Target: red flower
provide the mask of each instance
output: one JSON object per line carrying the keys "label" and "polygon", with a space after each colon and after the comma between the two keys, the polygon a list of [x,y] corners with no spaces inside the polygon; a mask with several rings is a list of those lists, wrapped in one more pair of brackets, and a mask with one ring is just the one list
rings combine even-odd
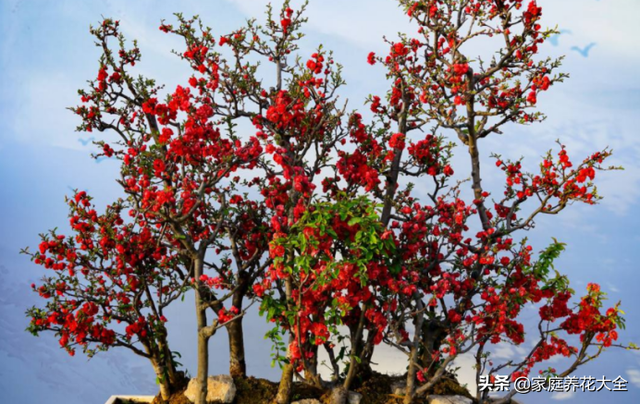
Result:
{"label": "red flower", "polygon": [[397,134],[392,135],[389,141],[389,146],[393,149],[400,149],[400,150],[404,149],[405,145],[405,135],[400,133],[395,133]]}
{"label": "red flower", "polygon": [[450,165],[446,165],[443,171],[446,176],[451,176],[455,173],[454,172]]}
{"label": "red flower", "polygon": [[466,63],[462,64],[455,64],[452,66],[454,74],[459,76],[462,75],[466,74],[469,70],[469,65]]}
{"label": "red flower", "polygon": [[313,323],[311,326],[311,331],[316,337],[315,342],[313,342],[317,345],[320,345],[325,342],[326,342],[330,335],[326,325],[322,323]]}
{"label": "red flower", "polygon": [[374,52],[370,52],[368,55],[367,60],[370,65],[374,65],[376,63],[375,54]]}
{"label": "red flower", "polygon": [[167,144],[170,140],[170,139],[173,134],[173,130],[167,127],[163,128],[160,135],[158,139],[161,144]]}
{"label": "red flower", "polygon": [[535,91],[531,91],[528,96],[527,99],[527,101],[531,104],[536,104],[537,102],[536,92]]}
{"label": "red flower", "polygon": [[281,25],[283,29],[284,32],[287,33],[288,28],[291,24],[291,19],[289,18],[283,18],[281,21]]}

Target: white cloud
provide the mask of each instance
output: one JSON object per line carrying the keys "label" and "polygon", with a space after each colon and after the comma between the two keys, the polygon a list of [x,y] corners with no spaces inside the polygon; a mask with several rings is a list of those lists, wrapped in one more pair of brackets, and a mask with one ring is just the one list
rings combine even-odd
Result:
{"label": "white cloud", "polygon": [[524,347],[520,346],[516,346],[506,343],[500,343],[496,344],[494,348],[492,346],[491,354],[491,358],[496,360],[498,359],[502,359],[506,360],[515,359],[521,360],[523,356],[528,352]]}
{"label": "white cloud", "polygon": [[640,388],[640,370],[631,368],[626,371],[630,383]]}
{"label": "white cloud", "polygon": [[563,392],[555,393],[550,397],[554,400],[562,401],[566,400],[569,400],[573,398],[575,394],[575,392],[570,391],[568,392]]}
{"label": "white cloud", "polygon": [[[338,36],[345,40],[367,49],[376,50],[384,47],[382,39],[385,35],[390,38],[395,38],[398,31],[406,32],[410,22],[395,2],[386,0],[353,1],[347,2],[339,0],[310,1],[307,13],[309,26],[312,30],[325,34]],[[263,11],[270,0],[226,0],[236,6],[249,17],[262,17]],[[270,2],[274,5],[274,12],[278,12],[281,1]],[[299,8],[302,2],[294,1],[292,7]]]}
{"label": "white cloud", "polygon": [[[640,3],[635,0],[617,0],[614,5],[607,1],[595,1],[587,2],[583,0],[539,0],[538,3],[543,7],[544,19],[545,23],[552,27],[556,23],[561,27],[572,31],[571,41],[581,45],[597,40],[599,44],[595,51],[608,57],[615,56],[622,56],[636,59],[640,57],[640,45],[635,38],[640,34],[640,27],[637,23],[637,16],[640,12]],[[626,35],[620,35],[623,30],[629,33]]]}
{"label": "white cloud", "polygon": [[608,281],[607,286],[609,290],[610,291],[614,293],[619,293],[620,291],[620,289],[610,282],[609,283]]}

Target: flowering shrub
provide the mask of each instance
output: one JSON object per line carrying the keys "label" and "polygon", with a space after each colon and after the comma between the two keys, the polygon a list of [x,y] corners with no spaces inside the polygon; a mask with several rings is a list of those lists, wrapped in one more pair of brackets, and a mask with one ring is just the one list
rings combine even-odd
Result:
{"label": "flowering shrub", "polygon": [[[287,0],[277,13],[269,6],[265,26],[251,20],[239,30],[218,37],[198,19],[176,15],[177,25],[163,22],[159,30],[182,38],[185,48],[177,54],[192,70],[181,85],[163,95],[155,81],[129,72],[142,59],[138,47],[128,48],[117,21],[107,19],[91,31],[102,51],[96,80],[79,92],[82,104],[72,109],[81,119],[80,130],[116,133],[119,141],[98,140],[99,154],[121,162],[120,185],[125,196],[99,214],[84,192],[69,200],[74,238],[47,233],[32,260],[54,272],[34,289],[48,301],[45,308],[30,308],[31,332],[54,331],[71,354],[77,346],[89,354],[122,345],[150,359],[162,383],[163,399],[175,389],[175,363],[168,345],[163,308],[193,289],[198,337],[198,404],[205,403],[209,358],[208,341],[221,328],[228,330],[231,375],[246,377],[242,316],[255,301],[274,328],[268,334],[274,343],[274,360],[283,366],[276,403],[289,403],[294,375],[306,383],[331,390],[331,402],[344,403],[350,388],[370,376],[373,353],[382,342],[398,349],[408,359],[404,403],[424,394],[442,378],[454,359],[465,352],[475,354],[478,377],[508,370],[513,379],[530,373],[535,366],[559,354],[572,359],[563,376],[615,344],[624,322],[618,305],[604,309],[605,294],[593,283],[577,304],[567,279],[552,266],[565,246],[557,241],[535,253],[524,236],[539,215],[557,214],[573,203],[596,204],[600,198],[593,181],[612,153],[606,149],[573,163],[564,145],[548,152],[536,172],[524,171],[523,162],[496,155],[492,173],[505,179],[499,190],[488,190],[481,180],[480,142],[510,125],[540,122],[545,116],[535,109],[538,97],[568,76],[557,72],[561,61],[537,57],[539,47],[554,31],[541,29],[542,10],[533,0],[399,0],[410,19],[420,27],[416,36],[390,41],[388,55],[368,54],[367,63],[384,68],[390,87],[386,95],[369,96],[370,120],[338,103],[342,68],[322,46],[309,55],[297,55],[305,6],[295,11]],[[527,305],[536,307],[540,316],[533,349],[521,359],[494,365],[490,354],[493,344],[523,344],[526,334],[520,314]],[[482,36],[501,47],[487,62],[463,53]],[[470,170],[454,166],[452,157],[456,143],[469,156]],[[318,370],[320,349],[326,351],[333,375],[324,381]],[[470,196],[466,182],[455,182],[456,174],[470,177]],[[478,402],[487,402],[487,392],[476,392]],[[271,66],[274,77],[266,76],[263,65]],[[508,402],[514,391],[497,402]]]}
{"label": "flowering shrub", "polygon": [[117,346],[128,348],[137,354],[150,360],[158,378],[163,398],[167,398],[181,378],[176,369],[175,355],[169,348],[164,310],[173,301],[180,297],[187,286],[186,273],[180,269],[177,257],[161,244],[161,236],[158,231],[135,222],[126,222],[121,215],[128,205],[122,199],[107,207],[104,214],[99,215],[86,192],[81,191],[68,201],[70,212],[70,224],[75,236],[66,237],[54,231],[43,235],[38,251],[31,254],[33,261],[51,271],[52,275],[45,278],[40,286],[32,285],[33,290],[48,301],[45,308],[30,308],[26,314],[32,318],[28,330],[34,334],[47,330],[53,331],[58,335],[60,345],[73,356],[78,347],[90,356]]}

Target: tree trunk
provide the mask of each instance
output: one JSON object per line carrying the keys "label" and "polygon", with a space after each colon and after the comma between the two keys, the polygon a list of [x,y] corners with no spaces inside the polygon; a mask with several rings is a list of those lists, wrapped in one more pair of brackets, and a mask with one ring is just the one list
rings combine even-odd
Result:
{"label": "tree trunk", "polygon": [[[405,393],[404,397],[403,404],[410,404],[413,400],[415,393],[417,368],[416,364],[414,360],[410,360],[408,368],[406,383]],[[417,358],[417,347],[413,346],[411,350],[410,357],[412,359]]]}
{"label": "tree trunk", "polygon": [[152,359],[151,362],[155,372],[160,389],[160,394],[163,402],[168,402],[170,396],[173,392],[173,387],[165,370],[164,366],[161,366],[156,360]]}
{"label": "tree trunk", "polygon": [[284,366],[279,386],[277,395],[275,399],[275,404],[289,404],[292,392],[293,380],[293,372],[294,374],[293,364],[289,363]]}
{"label": "tree trunk", "polygon": [[443,327],[433,321],[428,321],[423,324],[423,332],[422,343],[424,348],[420,359],[420,363],[422,367],[429,370],[428,375],[432,376],[436,371],[433,358],[433,351],[439,350],[443,340],[447,337],[447,333]]}
{"label": "tree trunk", "polygon": [[[410,404],[417,395],[424,393],[424,386],[418,386],[416,382],[416,376],[418,367],[417,364],[418,360],[421,367],[428,370],[427,377],[431,380],[440,378],[443,370],[436,367],[436,364],[433,358],[433,352],[439,349],[443,340],[447,334],[445,329],[439,324],[431,320],[425,322],[421,314],[416,320],[415,324],[416,328],[421,330],[421,335],[417,332],[415,337],[421,337],[419,341],[414,340],[414,346],[411,351],[411,360],[408,371],[406,392],[403,404]],[[422,355],[418,359],[418,351],[419,345],[422,345]],[[419,308],[423,307],[420,301]],[[440,376],[437,375],[440,371]]]}
{"label": "tree trunk", "polygon": [[156,338],[157,342],[157,353],[153,355],[162,373],[168,380],[171,392],[172,393],[181,382],[183,377],[181,373],[176,370],[171,350],[169,348],[167,337],[167,331],[163,325]]}
{"label": "tree trunk", "polygon": [[314,355],[304,361],[304,376],[307,382],[314,386],[321,388],[323,387],[322,379],[318,372],[318,345],[313,344],[308,341],[305,348],[305,352],[310,352]]}
{"label": "tree trunk", "polygon": [[161,330],[156,337],[156,341],[143,341],[142,343],[147,353],[157,379],[157,383],[160,388],[160,394],[163,402],[168,402],[170,397],[175,391],[180,381],[178,378],[178,372],[176,372],[170,351],[166,342],[166,329],[163,334]]}
{"label": "tree trunk", "polygon": [[245,353],[243,331],[243,326],[242,324],[243,318],[238,318],[228,324],[227,329],[229,340],[230,364],[230,375],[233,377],[237,377],[246,378],[246,368]]}
{"label": "tree trunk", "polygon": [[[357,374],[360,373],[362,358],[362,353],[365,351],[363,334],[365,323],[365,314],[368,307],[362,307],[360,311],[358,324],[352,324],[349,326],[350,332],[351,354],[350,352],[349,368],[342,387],[346,392],[343,394],[347,394],[352,385]],[[342,400],[342,391],[338,389],[334,389],[334,393],[336,396],[336,400]]]}
{"label": "tree trunk", "polygon": [[163,350],[164,348],[165,367],[167,376],[173,393],[174,389],[182,382],[184,378],[184,374],[176,370],[171,352],[167,345],[164,345]]}
{"label": "tree trunk", "polygon": [[[230,376],[237,377],[246,378],[246,365],[243,326],[243,316],[231,322],[226,326],[229,338],[230,368]],[[235,292],[232,299],[232,305],[242,311],[243,300],[248,288],[247,272],[241,271],[238,276],[239,280],[238,288]]]}
{"label": "tree trunk", "polygon": [[415,330],[411,348],[406,382],[405,397],[403,403],[408,404],[412,402],[415,395],[416,385],[416,377],[418,369],[417,365],[418,353],[421,345],[425,336],[423,327],[424,321],[424,305],[422,301],[422,298],[417,292],[412,296],[416,304],[416,316],[414,319],[414,326]]}
{"label": "tree trunk", "polygon": [[475,199],[476,199],[480,202],[476,204],[481,221],[484,231],[490,228],[490,223],[485,205],[484,205],[482,193],[483,193],[481,176],[480,171],[480,159],[477,144],[477,140],[470,133],[468,148],[471,159],[472,170],[471,174],[472,180],[472,187]]}
{"label": "tree trunk", "polygon": [[209,358],[208,349],[208,338],[202,332],[198,332],[198,361],[197,378],[199,390],[196,399],[195,404],[206,404],[208,371]]}
{"label": "tree trunk", "polygon": [[[294,365],[289,354],[290,363],[285,364],[280,381],[277,395],[274,402],[277,404],[289,404],[292,392],[294,369]],[[285,281],[285,296],[287,304],[289,310],[291,310],[291,302],[293,287],[292,279],[289,276]],[[288,351],[294,340],[294,336],[292,331],[289,331]],[[290,212],[290,219],[292,219],[292,212]]]}
{"label": "tree trunk", "polygon": [[196,396],[195,404],[206,404],[207,386],[209,358],[208,345],[209,338],[205,333],[205,329],[207,325],[206,313],[206,309],[203,305],[203,300],[199,289],[200,285],[199,279],[202,274],[203,266],[203,260],[199,258],[195,260],[195,278],[197,283],[195,290],[195,297],[197,324],[198,333],[197,340],[198,365],[197,374],[197,378],[199,390]]}

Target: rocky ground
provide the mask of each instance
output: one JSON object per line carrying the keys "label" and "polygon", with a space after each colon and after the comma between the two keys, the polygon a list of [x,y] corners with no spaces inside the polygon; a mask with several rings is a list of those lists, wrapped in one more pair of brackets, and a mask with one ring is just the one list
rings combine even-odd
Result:
{"label": "rocky ground", "polygon": [[[267,380],[250,377],[246,379],[234,379],[225,375],[210,377],[208,400],[213,403],[236,404],[270,404],[277,393],[278,383]],[[402,404],[402,389],[403,377],[375,373],[367,380],[354,387],[349,397],[349,404]],[[430,399],[416,399],[415,404],[472,404],[474,400],[467,390],[453,378],[444,379],[429,392]],[[301,383],[295,383],[292,398],[292,404],[324,404],[329,397],[326,391],[308,386]],[[191,404],[197,386],[194,379],[171,397],[169,404]],[[162,404],[159,396],[154,399],[153,404]]]}

